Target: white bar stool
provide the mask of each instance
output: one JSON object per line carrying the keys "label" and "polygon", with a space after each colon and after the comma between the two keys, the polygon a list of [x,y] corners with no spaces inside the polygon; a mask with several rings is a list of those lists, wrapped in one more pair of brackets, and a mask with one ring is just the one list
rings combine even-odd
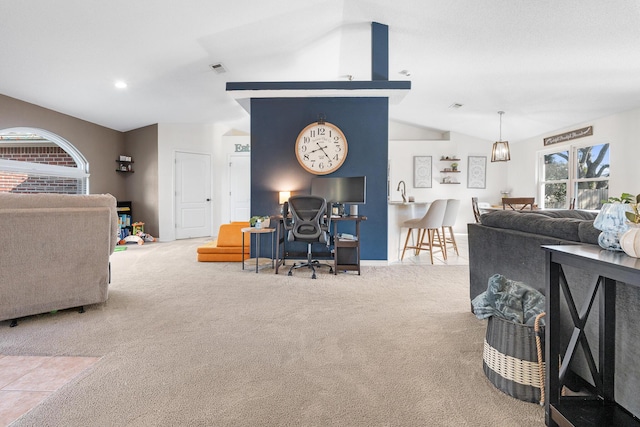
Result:
{"label": "white bar stool", "polygon": [[[447,205],[447,199],[438,199],[431,204],[426,214],[421,218],[412,219],[404,222],[403,226],[408,228],[407,236],[405,242],[401,258],[403,260],[406,249],[415,249],[415,255],[419,255],[421,250],[429,250],[431,262],[433,265],[433,252],[434,248],[440,248],[444,258],[446,261],[446,251],[445,244],[440,235],[440,230],[442,226]],[[418,229],[418,234],[415,247],[408,245],[413,229]],[[435,236],[437,236],[438,244],[435,243]],[[427,236],[427,242],[424,241]]]}

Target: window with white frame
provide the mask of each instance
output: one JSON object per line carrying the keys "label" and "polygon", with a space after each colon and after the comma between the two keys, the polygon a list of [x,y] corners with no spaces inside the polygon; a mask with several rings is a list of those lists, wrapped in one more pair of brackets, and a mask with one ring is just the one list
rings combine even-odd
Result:
{"label": "window with white frame", "polygon": [[89,194],[89,165],[86,159],[73,145],[63,138],[53,133],[42,129],[32,128],[11,128],[0,130],[0,192]]}
{"label": "window with white frame", "polygon": [[609,160],[610,156],[608,143],[592,145],[575,145],[560,147],[554,150],[546,150],[539,153],[539,177],[540,205],[544,208],[554,208],[599,209],[608,197],[610,166]]}

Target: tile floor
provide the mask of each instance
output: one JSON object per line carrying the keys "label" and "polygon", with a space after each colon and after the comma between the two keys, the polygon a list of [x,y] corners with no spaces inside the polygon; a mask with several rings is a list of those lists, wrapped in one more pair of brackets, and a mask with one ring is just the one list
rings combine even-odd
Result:
{"label": "tile floor", "polygon": [[70,381],[99,360],[99,357],[61,357],[39,356],[12,356],[0,355],[0,426],[7,426],[41,402],[61,387]]}
{"label": "tile floor", "polygon": [[[450,243],[447,247],[447,259],[445,260],[437,248],[434,252],[434,260],[433,265],[469,265],[468,246],[467,234],[455,234],[459,255],[456,254]],[[430,255],[428,250],[423,251],[417,256],[413,255],[412,250],[408,250],[405,254],[404,260],[394,262],[394,263],[406,264],[431,265]]]}

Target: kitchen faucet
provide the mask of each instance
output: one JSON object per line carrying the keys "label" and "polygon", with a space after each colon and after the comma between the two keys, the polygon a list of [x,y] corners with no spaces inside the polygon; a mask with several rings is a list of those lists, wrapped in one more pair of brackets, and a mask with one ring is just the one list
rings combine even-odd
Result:
{"label": "kitchen faucet", "polygon": [[[403,202],[405,202],[407,201],[406,196],[406,185],[404,181],[402,180],[398,183],[397,191],[401,191],[401,193],[402,198]],[[403,188],[402,191],[401,189],[401,184]]]}

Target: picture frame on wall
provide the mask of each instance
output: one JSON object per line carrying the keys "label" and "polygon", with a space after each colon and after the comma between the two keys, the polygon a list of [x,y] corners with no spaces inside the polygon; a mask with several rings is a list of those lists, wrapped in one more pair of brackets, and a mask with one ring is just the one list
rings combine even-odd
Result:
{"label": "picture frame on wall", "polygon": [[468,167],[467,184],[467,188],[484,189],[486,188],[486,168],[487,156],[468,156]]}
{"label": "picture frame on wall", "polygon": [[414,156],[414,188],[432,188],[432,156]]}

